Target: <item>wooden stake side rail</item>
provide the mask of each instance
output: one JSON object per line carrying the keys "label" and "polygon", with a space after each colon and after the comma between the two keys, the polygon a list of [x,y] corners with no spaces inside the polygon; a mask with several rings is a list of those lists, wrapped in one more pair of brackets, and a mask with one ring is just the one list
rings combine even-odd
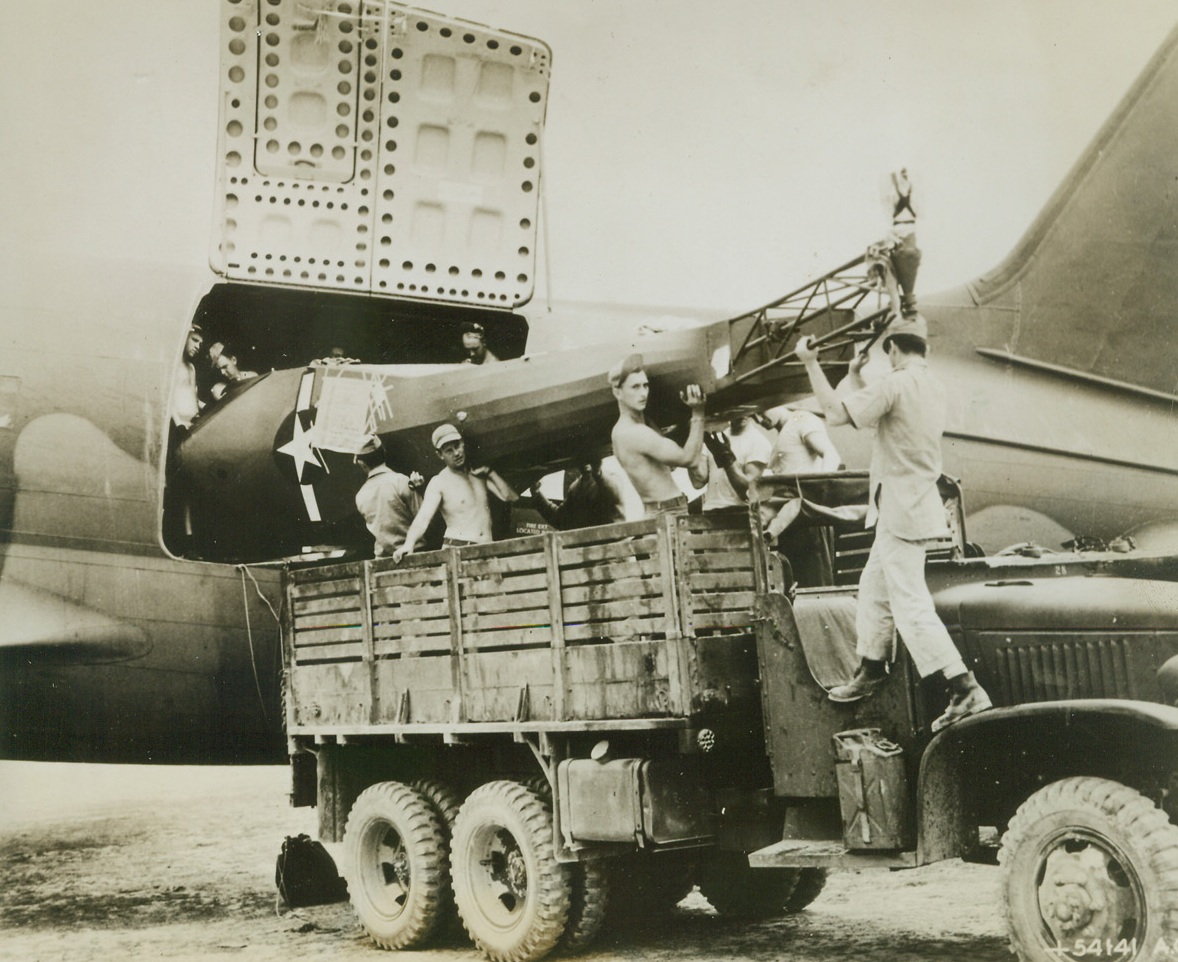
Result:
{"label": "wooden stake side rail", "polygon": [[634,720],[634,728],[672,724],[714,704],[717,692],[749,691],[756,670],[751,641],[755,595],[764,580],[765,552],[745,515],[671,516],[411,555],[398,565],[386,560],[288,569],[286,610],[287,734],[331,736],[472,731],[482,724],[496,731],[589,729]]}

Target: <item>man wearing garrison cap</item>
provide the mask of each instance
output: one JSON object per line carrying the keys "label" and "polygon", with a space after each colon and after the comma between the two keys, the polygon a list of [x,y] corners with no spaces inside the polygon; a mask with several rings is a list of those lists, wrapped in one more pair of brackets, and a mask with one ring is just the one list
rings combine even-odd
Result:
{"label": "man wearing garrison cap", "polygon": [[609,370],[608,378],[618,404],[619,416],[611,435],[613,451],[644,503],[648,516],[664,511],[686,511],[687,500],[672,476],[672,468],[691,466],[700,455],[703,441],[705,396],[698,385],[689,385],[680,396],[691,410],[690,432],[683,447],[663,436],[646,422],[645,411],[649,397],[649,383],[640,354],[630,354]]}
{"label": "man wearing garrison cap", "polygon": [[355,497],[355,503],[374,539],[374,556],[379,557],[391,556],[403,543],[409,527],[422,503],[420,490],[424,478],[416,472],[407,476],[396,471],[386,463],[384,447],[378,435],[370,435],[354,456],[354,461],[368,470],[367,478]]}
{"label": "man wearing garrison cap", "polygon": [[861,372],[866,359],[861,353],[851,362],[846,380],[835,390],[828,381],[809,337],[802,338],[795,349],[830,425],[875,430],[870,476],[867,524],[877,530],[859,585],[856,622],[857,648],[861,663],[852,680],[827,692],[833,702],[853,702],[871,694],[886,680],[894,633],[898,631],[921,677],[941,674],[947,681],[951,698],[946,711],[931,724],[933,732],[991,706],[990,698],[968,670],[938,615],[924,578],[925,550],[948,534],[946,516],[937,485],[942,472],[940,441],[946,418],[946,390],[927,367],[928,326],[921,314],[893,318],[881,342],[893,369],[868,385]]}
{"label": "man wearing garrison cap", "polygon": [[515,502],[519,496],[506,481],[492,469],[486,467],[472,468],[468,465],[463,438],[456,427],[448,423],[437,426],[432,436],[434,448],[445,467],[428,482],[421,506],[409,529],[404,542],[392,555],[397,563],[407,554],[412,553],[440,508],[446,527],[443,542],[444,547],[492,542],[492,520],[489,498],[491,493],[504,502]]}

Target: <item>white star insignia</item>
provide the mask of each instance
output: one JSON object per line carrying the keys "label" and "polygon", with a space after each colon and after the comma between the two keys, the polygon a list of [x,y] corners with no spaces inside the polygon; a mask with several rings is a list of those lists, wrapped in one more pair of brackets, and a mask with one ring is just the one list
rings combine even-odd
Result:
{"label": "white star insignia", "polygon": [[277,449],[277,453],[285,454],[293,458],[297,478],[302,482],[304,467],[309,464],[313,464],[322,469],[326,469],[311,443],[311,430],[303,428],[301,417],[297,413],[293,421],[293,434],[291,440]]}

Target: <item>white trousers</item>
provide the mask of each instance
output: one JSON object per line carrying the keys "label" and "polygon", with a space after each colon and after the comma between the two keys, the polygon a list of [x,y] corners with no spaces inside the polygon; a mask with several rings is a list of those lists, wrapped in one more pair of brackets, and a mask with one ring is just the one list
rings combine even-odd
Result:
{"label": "white trousers", "polygon": [[860,658],[887,661],[892,659],[894,633],[898,631],[922,678],[941,671],[948,678],[964,673],[965,665],[948,632],[936,613],[932,597],[926,584],[924,570],[927,542],[904,540],[878,529],[859,583],[856,615],[857,653]]}

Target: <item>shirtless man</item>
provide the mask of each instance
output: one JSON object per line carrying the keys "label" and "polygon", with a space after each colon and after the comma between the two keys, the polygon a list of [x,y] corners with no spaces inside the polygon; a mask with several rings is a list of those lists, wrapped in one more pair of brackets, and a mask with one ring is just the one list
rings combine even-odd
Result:
{"label": "shirtless man", "polygon": [[444,423],[433,432],[433,444],[445,467],[428,482],[421,505],[406,535],[404,543],[392,553],[394,561],[399,562],[404,556],[413,552],[439,509],[446,524],[443,547],[492,542],[492,522],[489,499],[489,491],[504,502],[515,502],[519,496],[494,470],[485,467],[472,469],[467,466],[464,442],[456,427]]}
{"label": "shirtless man", "polygon": [[619,418],[611,433],[614,454],[642,499],[648,517],[661,512],[686,512],[687,500],[672,476],[671,470],[676,467],[689,467],[698,459],[703,445],[705,396],[698,385],[688,385],[681,396],[692,412],[689,436],[682,447],[662,435],[646,423],[645,411],[649,397],[649,383],[640,354],[631,354],[616,365],[608,375],[619,409]]}

